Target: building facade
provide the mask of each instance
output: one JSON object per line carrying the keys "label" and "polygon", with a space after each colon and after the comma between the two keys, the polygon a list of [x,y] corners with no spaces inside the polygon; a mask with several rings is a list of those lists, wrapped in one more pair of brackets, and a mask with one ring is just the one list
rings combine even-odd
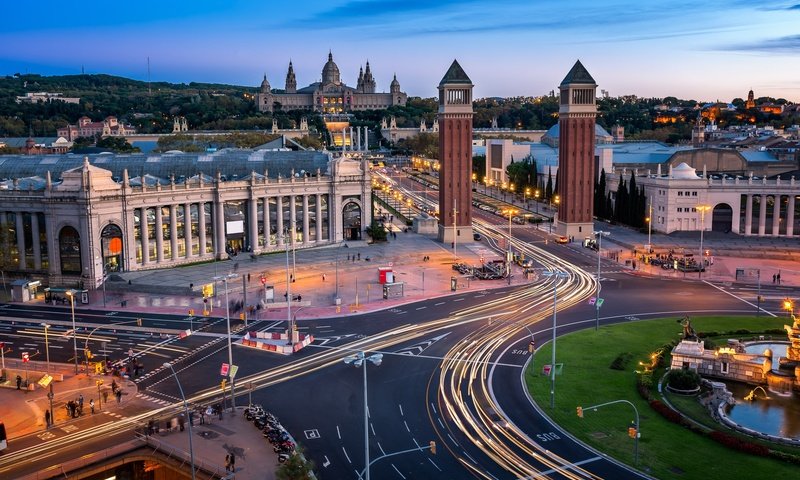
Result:
{"label": "building facade", "polygon": [[473,83],[455,59],[439,84],[439,106],[437,118],[440,130],[439,135],[439,158],[441,167],[439,181],[439,241],[453,244],[473,241],[471,215],[472,203],[471,178],[472,156],[472,120],[473,116],[472,97]]}
{"label": "building facade", "polygon": [[[294,152],[239,150],[197,155],[99,155],[84,159],[67,156],[16,157],[9,168],[0,165],[0,176],[15,178],[0,184],[0,227],[6,273],[42,281],[45,285],[94,288],[102,284],[103,273],[173,267],[179,265],[224,258],[244,252],[248,254],[306,248],[362,238],[364,227],[370,224],[370,174],[365,161],[334,159],[321,152]],[[217,172],[213,178],[202,173],[203,169]],[[141,172],[139,176],[131,177],[129,171]]]}
{"label": "building facade", "polygon": [[102,122],[94,122],[88,117],[84,116],[79,118],[77,124],[71,125],[57,129],[57,135],[71,142],[80,137],[94,137],[98,135],[102,137],[115,136],[122,137],[136,133],[135,127],[119,122],[117,118],[113,116],[106,117]]}
{"label": "building facade", "polygon": [[322,70],[321,81],[313,83],[298,90],[293,64],[290,60],[283,92],[273,92],[265,74],[260,87],[260,92],[255,95],[255,101],[259,111],[264,112],[299,110],[304,110],[329,114],[337,114],[360,110],[384,109],[396,105],[406,105],[407,94],[400,90],[400,85],[395,75],[390,84],[390,93],[380,93],[375,90],[377,85],[368,62],[366,64],[366,70],[360,70],[356,87],[349,86],[342,82],[339,68],[333,60],[332,53],[328,53],[328,60]]}
{"label": "building facade", "polygon": [[560,235],[581,238],[593,232],[593,201],[595,173],[595,120],[597,111],[596,102],[596,90],[597,84],[578,60],[560,85],[559,133],[559,151],[558,190],[561,200],[558,208],[556,230]]}

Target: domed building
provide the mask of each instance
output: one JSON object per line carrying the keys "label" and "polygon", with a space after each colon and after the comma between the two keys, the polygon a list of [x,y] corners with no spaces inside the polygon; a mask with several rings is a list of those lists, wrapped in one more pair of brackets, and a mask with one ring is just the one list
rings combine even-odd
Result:
{"label": "domed building", "polygon": [[366,67],[359,70],[356,87],[349,86],[342,82],[339,68],[333,59],[330,51],[322,70],[321,81],[313,83],[298,90],[297,82],[292,62],[290,60],[283,92],[273,92],[265,75],[260,91],[254,98],[260,112],[272,112],[276,110],[306,110],[316,112],[337,114],[360,110],[384,109],[396,105],[406,105],[407,94],[400,90],[400,85],[395,75],[390,85],[390,93],[376,93],[377,86],[368,61]]}

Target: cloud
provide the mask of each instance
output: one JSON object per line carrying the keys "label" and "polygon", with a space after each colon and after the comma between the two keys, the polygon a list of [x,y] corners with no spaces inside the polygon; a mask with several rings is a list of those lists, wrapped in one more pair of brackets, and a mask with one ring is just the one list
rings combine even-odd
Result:
{"label": "cloud", "polygon": [[746,44],[732,45],[721,49],[731,51],[741,51],[760,52],[781,54],[784,53],[791,53],[795,54],[800,53],[800,35],[787,36],[770,39],[766,39],[761,41]]}

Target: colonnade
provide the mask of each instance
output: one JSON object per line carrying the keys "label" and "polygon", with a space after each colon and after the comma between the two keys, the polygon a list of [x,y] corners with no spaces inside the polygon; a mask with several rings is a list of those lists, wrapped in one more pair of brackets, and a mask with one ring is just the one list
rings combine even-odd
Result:
{"label": "colonnade", "polygon": [[[780,236],[781,224],[785,222],[785,236],[794,236],[795,210],[795,195],[791,194],[786,195],[776,194],[746,194],[744,219],[745,223],[743,233],[746,237],[754,235],[753,228],[753,219],[754,197],[759,197],[759,209],[757,218],[756,233],[759,236],[766,236],[768,216],[768,198],[773,196],[773,200],[771,219],[771,236]],[[786,203],[786,208],[782,216],[781,208],[784,196],[788,197]]]}

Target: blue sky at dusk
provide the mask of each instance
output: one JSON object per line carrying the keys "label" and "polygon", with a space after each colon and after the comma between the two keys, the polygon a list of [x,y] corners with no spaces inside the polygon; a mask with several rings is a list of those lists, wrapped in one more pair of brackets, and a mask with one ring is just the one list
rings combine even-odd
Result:
{"label": "blue sky at dusk", "polygon": [[263,0],[193,1],[178,0],[164,1],[143,0],[121,4],[88,0],[79,4],[40,0],[33,7],[20,1],[4,5],[5,22],[0,30],[0,73],[77,74],[84,68],[87,73],[105,73],[146,80],[149,56],[152,81],[213,82],[257,86],[265,72],[274,89],[283,87],[288,60],[293,60],[299,87],[318,80],[330,49],[345,81],[354,87],[359,67],[369,60],[380,91],[386,91],[394,73],[409,95],[430,97],[453,58],[457,58],[476,85],[476,96],[543,95],[556,87],[577,58],[581,60],[603,89],[611,95],[666,96],[725,101],[744,96],[751,87],[758,96],[774,96],[800,102],[800,1],[684,0],[659,1],[653,0],[510,0],[301,0],[293,2]]}

